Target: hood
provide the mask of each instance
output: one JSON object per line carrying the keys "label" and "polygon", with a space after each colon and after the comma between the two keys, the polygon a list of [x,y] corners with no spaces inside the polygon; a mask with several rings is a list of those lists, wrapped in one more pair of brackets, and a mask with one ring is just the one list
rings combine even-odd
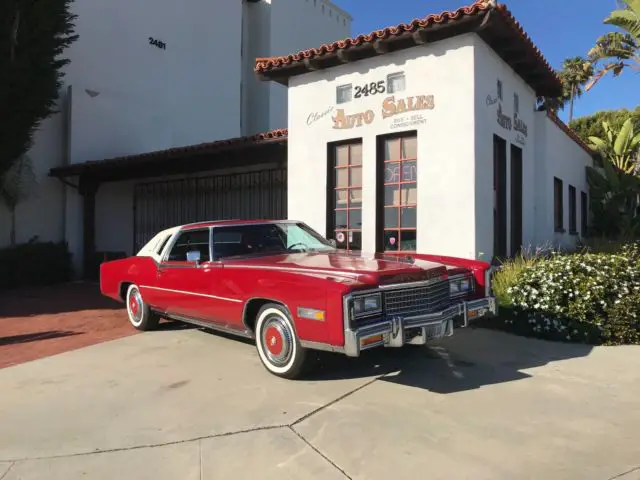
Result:
{"label": "hood", "polygon": [[281,271],[324,278],[342,283],[354,285],[368,285],[401,283],[427,280],[437,277],[447,278],[447,267],[439,263],[413,259],[408,257],[385,256],[381,254],[369,254],[358,252],[348,252],[336,251],[329,252],[292,253],[279,255],[263,256],[225,261],[225,266],[232,268],[248,268]]}

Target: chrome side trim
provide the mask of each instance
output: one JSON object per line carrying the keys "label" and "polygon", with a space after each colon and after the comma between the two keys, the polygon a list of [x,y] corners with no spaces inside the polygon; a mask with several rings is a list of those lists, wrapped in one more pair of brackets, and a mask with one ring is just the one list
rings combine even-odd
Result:
{"label": "chrome side trim", "polygon": [[160,313],[161,316],[186,323],[195,325],[203,328],[217,331],[245,338],[253,339],[254,337],[253,332],[246,330],[245,331],[222,324],[215,323],[211,323],[196,319],[175,314],[167,313]]}
{"label": "chrome side trim", "polygon": [[211,295],[197,293],[179,290],[169,289],[158,287],[142,285],[138,287],[142,288],[173,293],[197,296],[207,298],[237,303],[242,303],[242,300],[222,297]]}
{"label": "chrome side trim", "polygon": [[344,349],[343,347],[331,345],[326,343],[309,341],[301,340],[300,345],[305,348],[316,350],[331,352],[340,353],[344,353]]}

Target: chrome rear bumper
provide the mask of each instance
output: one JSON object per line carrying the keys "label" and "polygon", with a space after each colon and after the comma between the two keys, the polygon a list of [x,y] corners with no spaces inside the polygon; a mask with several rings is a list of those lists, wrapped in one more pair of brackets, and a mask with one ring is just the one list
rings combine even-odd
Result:
{"label": "chrome rear bumper", "polygon": [[394,317],[360,327],[345,329],[345,338],[344,353],[348,356],[357,357],[362,350],[380,346],[389,347],[401,347],[407,344],[424,344],[429,340],[452,335],[454,328],[454,319],[460,317],[462,321],[462,326],[467,326],[472,321],[485,316],[497,314],[497,303],[495,297],[489,297],[476,300],[464,301],[438,312],[421,316],[404,318],[400,317]]}

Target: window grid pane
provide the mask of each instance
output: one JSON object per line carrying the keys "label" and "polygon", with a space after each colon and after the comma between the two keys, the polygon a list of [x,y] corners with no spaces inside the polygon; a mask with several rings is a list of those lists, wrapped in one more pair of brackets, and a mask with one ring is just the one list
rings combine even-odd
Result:
{"label": "window grid pane", "polygon": [[362,146],[359,142],[351,144],[345,144],[335,147],[334,154],[334,169],[333,188],[335,192],[334,199],[334,230],[335,238],[338,248],[349,250],[361,249],[362,197]]}
{"label": "window grid pane", "polygon": [[417,139],[415,135],[385,140],[384,156],[383,160],[384,166],[384,217],[383,222],[385,251],[416,251],[417,224]]}

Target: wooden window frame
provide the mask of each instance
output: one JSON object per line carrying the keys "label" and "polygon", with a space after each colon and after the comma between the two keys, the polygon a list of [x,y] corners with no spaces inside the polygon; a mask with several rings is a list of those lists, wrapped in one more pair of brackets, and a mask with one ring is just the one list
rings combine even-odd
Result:
{"label": "wooden window frame", "polygon": [[587,235],[589,210],[588,197],[587,193],[581,190],[581,234],[584,238]]}
{"label": "wooden window frame", "polygon": [[[353,138],[342,141],[327,143],[327,188],[327,232],[326,237],[335,239],[338,233],[344,233],[346,236],[345,242],[348,248],[339,248],[346,251],[352,251],[350,238],[350,234],[359,233],[362,241],[362,227],[358,228],[350,228],[350,211],[360,209],[362,219],[363,206],[361,202],[360,207],[350,207],[350,190],[357,190],[363,191],[363,185],[355,186],[350,186],[350,169],[354,167],[359,167],[363,173],[364,171],[362,158],[359,165],[351,164],[351,146],[358,145],[363,148],[362,138]],[[337,149],[346,145],[349,149],[347,164],[343,166],[337,166]],[[348,171],[347,187],[338,187],[336,171],[345,169]],[[337,228],[335,220],[336,212],[346,211],[346,228]],[[336,200],[336,191],[347,191],[347,202],[346,207],[338,207]]]}
{"label": "wooden window frame", "polygon": [[568,189],[569,217],[569,233],[572,235],[578,235],[577,226],[577,192],[576,188],[572,185],[568,185]]}
{"label": "wooden window frame", "polygon": [[554,187],[554,192],[553,196],[554,202],[554,231],[558,233],[565,233],[564,224],[564,203],[563,199],[564,195],[564,185],[562,180],[557,177],[553,177]]}
{"label": "wooden window frame", "polygon": [[[400,193],[400,204],[391,206],[385,206],[385,187],[397,185],[400,192],[402,192],[402,185],[415,184],[417,189],[419,184],[417,176],[415,181],[403,181],[402,176],[402,165],[406,162],[415,162],[418,170],[418,133],[416,129],[384,135],[377,136],[377,149],[376,196],[377,200],[376,219],[376,251],[383,252],[416,253],[417,248],[418,214],[418,202],[405,204],[402,203],[402,194]],[[384,160],[385,142],[396,139],[400,139],[399,145],[400,151],[397,159],[391,160]],[[402,227],[402,208],[416,208],[416,227]],[[416,157],[408,158],[402,158],[403,138],[415,138],[416,144]],[[401,174],[398,181],[390,182],[385,182],[385,167],[389,164],[399,164]],[[403,232],[416,232],[416,249],[408,250],[401,249]],[[385,250],[385,234],[388,230],[400,232],[397,240],[398,250]],[[398,221],[398,227],[385,227],[385,212],[390,209],[397,209]]]}

